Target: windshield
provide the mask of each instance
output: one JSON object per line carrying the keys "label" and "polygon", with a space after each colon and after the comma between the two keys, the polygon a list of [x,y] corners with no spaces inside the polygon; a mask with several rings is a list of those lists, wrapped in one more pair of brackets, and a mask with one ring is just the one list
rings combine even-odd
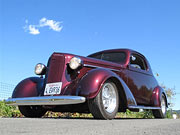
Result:
{"label": "windshield", "polygon": [[117,63],[125,63],[126,59],[126,53],[124,52],[106,52],[102,53],[94,54],[87,56],[89,57],[103,60]]}

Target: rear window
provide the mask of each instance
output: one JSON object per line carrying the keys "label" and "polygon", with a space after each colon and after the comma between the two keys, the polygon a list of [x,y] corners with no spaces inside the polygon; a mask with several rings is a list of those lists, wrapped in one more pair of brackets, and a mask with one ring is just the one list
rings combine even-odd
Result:
{"label": "rear window", "polygon": [[126,53],[124,52],[106,52],[104,53],[96,54],[88,56],[89,57],[90,57],[103,60],[117,63],[124,63],[126,59]]}

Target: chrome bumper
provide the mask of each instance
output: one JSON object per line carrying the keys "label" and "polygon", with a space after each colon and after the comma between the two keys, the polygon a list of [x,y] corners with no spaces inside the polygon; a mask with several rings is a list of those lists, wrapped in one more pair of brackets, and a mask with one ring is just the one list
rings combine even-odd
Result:
{"label": "chrome bumper", "polygon": [[85,97],[77,96],[45,96],[41,97],[32,97],[16,98],[10,98],[6,100],[5,101],[7,105],[12,105],[16,106],[23,105],[64,105],[73,104],[84,103],[86,101]]}

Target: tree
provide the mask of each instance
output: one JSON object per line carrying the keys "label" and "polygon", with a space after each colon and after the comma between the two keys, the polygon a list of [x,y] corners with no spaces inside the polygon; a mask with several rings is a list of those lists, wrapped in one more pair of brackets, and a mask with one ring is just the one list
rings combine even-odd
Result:
{"label": "tree", "polygon": [[161,84],[161,87],[165,90],[168,100],[169,104],[170,103],[169,107],[172,108],[174,105],[175,104],[171,101],[173,100],[175,95],[176,95],[175,88],[176,87],[172,88],[169,88],[167,87],[163,84]]}

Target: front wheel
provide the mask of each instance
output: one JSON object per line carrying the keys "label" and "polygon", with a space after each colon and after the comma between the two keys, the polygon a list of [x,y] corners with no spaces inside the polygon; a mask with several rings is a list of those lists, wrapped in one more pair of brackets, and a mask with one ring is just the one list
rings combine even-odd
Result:
{"label": "front wheel", "polygon": [[155,118],[161,118],[161,119],[166,117],[167,108],[166,103],[166,99],[164,95],[162,93],[161,102],[161,109],[157,110],[152,110],[153,114]]}
{"label": "front wheel", "polygon": [[115,116],[118,110],[119,104],[119,98],[118,91],[116,85],[112,82],[108,81],[104,83],[99,93],[95,98],[88,100],[89,109],[93,116],[97,119],[113,119]]}
{"label": "front wheel", "polygon": [[19,109],[22,114],[26,117],[35,118],[39,118],[43,116],[46,112],[48,110],[46,110],[41,106],[19,106]]}

